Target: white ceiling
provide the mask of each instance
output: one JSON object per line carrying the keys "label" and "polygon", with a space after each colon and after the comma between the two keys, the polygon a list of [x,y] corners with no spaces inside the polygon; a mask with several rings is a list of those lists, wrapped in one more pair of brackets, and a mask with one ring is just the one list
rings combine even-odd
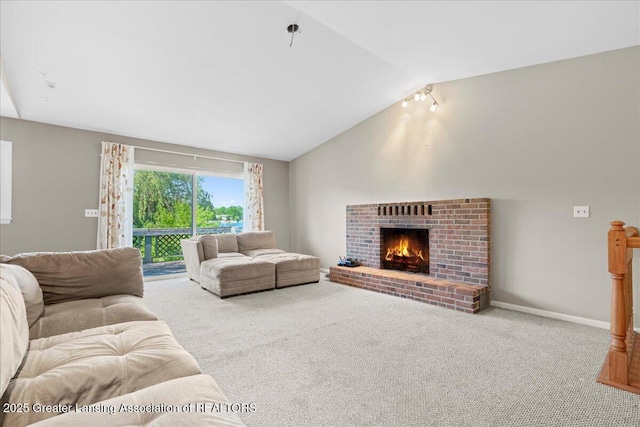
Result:
{"label": "white ceiling", "polygon": [[2,58],[0,56],[0,115],[6,117],[15,118],[19,118],[15,105],[12,94],[10,91],[10,87],[8,83],[8,79]]}
{"label": "white ceiling", "polygon": [[[396,1],[310,2],[17,2],[1,1],[0,51],[21,119],[289,161],[430,83],[435,83],[632,46],[640,44],[640,2],[406,2]],[[302,30],[290,49],[286,27],[295,21]],[[56,83],[56,89],[47,89],[45,79]]]}

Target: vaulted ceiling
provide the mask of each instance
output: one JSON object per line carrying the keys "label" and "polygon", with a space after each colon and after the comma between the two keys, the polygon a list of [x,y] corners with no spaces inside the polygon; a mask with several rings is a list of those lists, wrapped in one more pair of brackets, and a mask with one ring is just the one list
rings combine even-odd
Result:
{"label": "vaulted ceiling", "polygon": [[[196,2],[182,1],[137,2],[0,2],[0,52],[17,111],[22,119],[262,157],[291,160],[428,84],[436,83],[632,46],[640,44],[640,7],[638,2],[477,2],[327,1]],[[297,22],[302,32],[294,36],[293,47],[286,27]],[[6,96],[3,86],[3,116]]]}

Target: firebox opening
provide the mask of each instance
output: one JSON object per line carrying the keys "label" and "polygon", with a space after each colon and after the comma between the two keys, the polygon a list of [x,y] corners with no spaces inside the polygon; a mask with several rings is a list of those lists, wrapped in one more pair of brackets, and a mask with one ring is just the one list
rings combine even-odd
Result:
{"label": "firebox opening", "polygon": [[381,228],[382,245],[381,248],[381,265],[383,269],[392,269],[409,271],[429,274],[429,260],[428,229],[385,228]]}

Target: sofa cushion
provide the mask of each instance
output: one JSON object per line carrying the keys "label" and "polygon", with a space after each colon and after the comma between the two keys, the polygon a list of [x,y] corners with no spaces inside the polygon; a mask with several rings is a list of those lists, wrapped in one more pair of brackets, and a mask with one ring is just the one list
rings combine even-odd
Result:
{"label": "sofa cushion", "polygon": [[250,250],[243,252],[243,254],[249,257],[259,257],[265,255],[274,255],[286,253],[284,250],[273,248],[275,249],[256,249]]}
{"label": "sofa cushion", "polygon": [[157,316],[146,307],[140,297],[129,295],[114,295],[105,297],[64,302],[45,306],[44,314],[29,330],[30,339],[42,338],[102,326],[133,321],[158,320]]}
{"label": "sofa cushion", "polygon": [[32,340],[23,365],[18,373],[11,381],[2,398],[2,402],[53,405],[52,411],[20,413],[14,412],[0,413],[0,417],[4,417],[4,425],[23,426],[64,412],[61,405],[87,405],[142,389],[168,380],[201,373],[200,368],[194,358],[181,347],[173,337],[167,325],[160,321],[142,321],[116,324],[67,334]]}
{"label": "sofa cushion", "polygon": [[231,281],[240,280],[274,273],[274,268],[268,263],[247,257],[230,257],[226,258],[219,258],[215,260],[207,260],[201,264],[201,276],[205,274],[210,277],[216,277],[222,280]]}
{"label": "sofa cushion", "polygon": [[70,252],[48,252],[26,253],[3,259],[2,262],[20,265],[30,271],[36,278],[42,289],[45,304],[88,298],[95,298],[109,295],[128,294],[142,297],[144,285],[142,275],[140,251],[134,248],[120,248],[105,250]]}
{"label": "sofa cushion", "polygon": [[214,235],[201,235],[194,238],[200,242],[202,247],[204,260],[215,258],[217,258],[218,254],[218,241]]}
{"label": "sofa cushion", "polygon": [[[244,426],[238,415],[234,413],[235,405],[229,411],[228,400],[215,382],[211,376],[201,374],[175,379],[117,397],[100,402],[98,407],[108,412],[98,413],[86,411],[69,413],[44,420],[33,425],[38,427],[51,426],[84,426],[97,425],[96,421],[101,419],[108,420],[109,426],[217,426],[234,427]],[[158,408],[158,410],[148,411],[118,411],[124,404],[126,408]],[[252,409],[239,407],[239,411]],[[165,408],[157,407],[162,404]]]}
{"label": "sofa cushion", "polygon": [[249,258],[246,256],[238,252],[228,252],[224,253],[220,252],[218,255],[218,258]]}
{"label": "sofa cushion", "polygon": [[41,317],[44,312],[43,292],[34,276],[26,269],[18,265],[0,264],[0,271],[2,276],[12,275],[20,289],[24,300],[29,328]]}
{"label": "sofa cushion", "polygon": [[220,258],[204,261],[201,265],[200,275],[202,288],[209,290],[219,296],[223,297],[262,290],[274,289],[275,285],[275,267],[272,263],[242,256],[243,257],[234,257]]}
{"label": "sofa cushion", "polygon": [[215,236],[217,240],[218,246],[218,253],[233,252],[238,252],[238,245],[236,235],[232,233],[223,233],[221,234],[216,234]]}
{"label": "sofa cushion", "polygon": [[261,231],[257,232],[245,232],[237,235],[237,240],[239,252],[246,254],[247,251],[259,249],[272,249],[276,248],[275,235],[274,231]]}
{"label": "sofa cushion", "polygon": [[278,272],[283,272],[297,270],[319,270],[319,258],[309,255],[287,252],[282,253],[265,255],[258,257],[258,259],[273,262],[276,266]]}
{"label": "sofa cushion", "polygon": [[3,274],[0,277],[0,335],[1,339],[0,350],[0,394],[4,392],[21,364],[26,353],[29,344],[28,337],[28,327],[26,311],[24,301],[20,289],[12,275],[5,275],[3,270]]}

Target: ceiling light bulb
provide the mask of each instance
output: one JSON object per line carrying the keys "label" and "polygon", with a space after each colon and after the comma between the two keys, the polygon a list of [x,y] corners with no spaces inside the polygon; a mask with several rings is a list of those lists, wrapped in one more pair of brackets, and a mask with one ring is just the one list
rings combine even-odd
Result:
{"label": "ceiling light bulb", "polygon": [[420,96],[420,100],[423,101],[427,98],[426,94],[423,92]]}
{"label": "ceiling light bulb", "polygon": [[408,104],[407,100],[405,100],[407,99],[403,100],[402,105],[403,108],[406,108]]}
{"label": "ceiling light bulb", "polygon": [[421,95],[417,92],[414,97],[414,100],[417,101],[419,100],[420,96]]}
{"label": "ceiling light bulb", "polygon": [[437,110],[438,106],[437,102],[434,102],[430,108],[431,111],[434,112]]}

